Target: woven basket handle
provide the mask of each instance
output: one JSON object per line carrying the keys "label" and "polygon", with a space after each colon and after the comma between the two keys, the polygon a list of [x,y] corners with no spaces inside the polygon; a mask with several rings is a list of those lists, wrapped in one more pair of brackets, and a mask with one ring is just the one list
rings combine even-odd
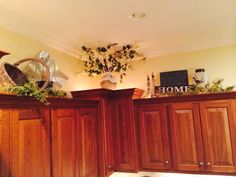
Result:
{"label": "woven basket handle", "polygon": [[33,61],[41,63],[45,68],[46,70],[46,81],[42,87],[39,89],[41,90],[47,87],[48,84],[50,79],[50,71],[48,65],[46,63],[39,59],[33,58],[27,58],[20,60],[13,65],[16,66],[16,67],[22,63],[28,61]]}

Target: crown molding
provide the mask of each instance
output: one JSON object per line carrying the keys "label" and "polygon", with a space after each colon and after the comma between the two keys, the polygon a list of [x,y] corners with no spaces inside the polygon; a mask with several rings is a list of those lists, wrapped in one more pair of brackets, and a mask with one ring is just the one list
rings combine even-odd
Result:
{"label": "crown molding", "polygon": [[67,40],[60,36],[52,32],[46,30],[45,28],[38,25],[23,17],[18,15],[13,12],[2,6],[0,6],[0,10],[1,14],[0,16],[1,26],[9,30],[33,39],[42,43],[48,46],[58,50],[74,57],[78,58],[78,51],[71,47],[77,45],[72,42]]}
{"label": "crown molding", "polygon": [[[79,58],[79,52],[77,49],[78,44],[74,41],[70,41],[65,39],[59,35],[58,35],[53,32],[47,30],[39,25],[34,23],[27,19],[17,14],[2,6],[0,6],[0,10],[1,14],[0,16],[1,26],[9,30],[20,34],[27,37],[31,38],[44,44],[59,51],[61,51],[67,54],[76,58]],[[140,48],[147,57],[151,58],[174,53],[193,51],[201,50],[205,49],[210,48],[220,47],[228,45],[236,44],[236,31],[232,32],[233,31],[223,31],[222,34],[223,39],[211,40],[206,39],[202,39],[201,36],[194,36],[182,45],[178,47],[174,46],[169,48],[158,48],[154,47],[155,43],[149,48],[144,48],[143,49],[141,45]],[[209,36],[213,39],[215,37]],[[143,44],[145,45],[145,41]],[[81,41],[84,42],[86,41]]]}
{"label": "crown molding", "polygon": [[196,39],[196,37],[195,36],[195,40],[189,40],[188,44],[178,47],[168,48],[164,48],[160,49],[153,51],[155,50],[148,51],[148,57],[151,58],[166,55],[183,52],[197,51],[206,49],[222,47],[236,44],[236,32],[229,32],[224,35],[227,36],[223,39],[225,40],[214,40],[206,42],[207,41],[200,40],[200,38]]}

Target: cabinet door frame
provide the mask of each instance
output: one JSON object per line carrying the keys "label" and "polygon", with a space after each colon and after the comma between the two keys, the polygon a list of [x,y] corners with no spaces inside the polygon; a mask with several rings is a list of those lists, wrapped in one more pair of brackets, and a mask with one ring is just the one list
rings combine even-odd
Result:
{"label": "cabinet door frame", "polygon": [[[136,138],[136,134],[135,129],[136,129],[134,121],[134,116],[133,103],[131,99],[122,98],[118,98],[111,101],[111,114],[113,125],[112,123],[114,130],[113,139],[114,147],[115,167],[116,171],[133,172],[137,172],[137,153]],[[122,146],[122,141],[121,143],[122,138],[126,138],[124,142],[125,147]],[[125,153],[126,155],[125,159],[123,159],[121,155]],[[122,117],[123,121],[120,120],[120,117]],[[124,137],[121,136],[124,135]],[[122,130],[123,132],[120,131]],[[125,148],[127,149],[122,149]]]}
{"label": "cabinet door frame", "polygon": [[[77,146],[76,146],[78,150],[78,159],[79,177],[97,177],[99,176],[98,151],[99,153],[98,146],[98,131],[97,124],[98,126],[97,118],[96,114],[98,114],[97,109],[93,107],[81,107],[81,108],[77,110],[77,119],[76,123],[77,127],[76,133],[77,131]],[[93,154],[86,154],[82,153],[88,151],[86,149],[87,145],[86,144],[86,139],[88,135],[86,134],[86,128],[88,128],[87,131],[92,130],[92,132],[87,132],[88,133],[93,133],[91,134],[93,135],[89,134],[91,139],[92,136],[94,138],[92,142],[90,143],[94,145],[95,146],[90,146],[89,149],[93,148]],[[92,125],[92,127],[86,127],[86,120],[87,122],[89,118],[93,120],[89,120]],[[89,159],[91,164],[90,166],[88,163],[88,159],[85,158],[89,156],[87,155],[92,156],[93,160]],[[94,168],[89,168],[87,169],[85,168],[91,166]]]}
{"label": "cabinet door frame", "polygon": [[10,175],[10,155],[9,151],[10,147],[10,114],[11,110],[7,109],[1,109],[0,112],[0,177],[9,177]]}
{"label": "cabinet door frame", "polygon": [[[139,163],[141,171],[142,170],[164,170],[171,169],[171,165],[170,150],[169,133],[168,120],[166,110],[166,106],[163,104],[154,104],[152,105],[148,105],[136,106],[136,117],[138,120],[139,127],[138,129],[139,135],[138,133],[139,143],[139,159],[140,163]],[[160,117],[160,129],[161,127],[160,133],[161,137],[158,137],[161,139],[162,145],[161,143],[162,149],[162,157],[159,158],[163,158],[162,161],[154,161],[150,158],[150,154],[148,153],[148,149],[150,149],[150,146],[147,141],[148,136],[146,131],[148,131],[145,125],[145,119],[144,113],[149,112],[155,112],[153,111],[157,111]]]}
{"label": "cabinet door frame", "polygon": [[[10,113],[10,152],[11,166],[10,164],[11,177],[20,177],[18,176],[25,177],[21,174],[24,174],[26,170],[24,166],[25,161],[22,156],[28,156],[24,153],[25,143],[31,143],[30,141],[25,142],[24,137],[21,137],[21,132],[24,136],[25,127],[27,124],[31,124],[35,122],[37,125],[41,124],[40,130],[42,134],[39,135],[39,139],[43,141],[37,145],[41,147],[39,151],[40,155],[36,155],[39,159],[35,159],[44,163],[40,165],[40,172],[44,177],[50,177],[51,173],[51,157],[50,138],[51,134],[50,125],[50,114],[49,109],[38,108],[26,109],[12,109]],[[20,142],[21,139],[23,142]],[[32,122],[25,122],[30,121]]]}
{"label": "cabinet door frame", "polygon": [[[111,112],[110,101],[106,100],[105,100],[100,104],[103,104],[103,115],[104,117],[102,118],[103,124],[103,139],[104,153],[104,157],[103,157],[105,160],[104,167],[103,167],[105,171],[104,176],[109,176],[114,172],[115,168],[114,152],[113,133],[112,119]],[[101,120],[101,117],[99,122],[98,120],[98,124]]]}
{"label": "cabinet door frame", "polygon": [[[53,163],[52,172],[53,176],[51,177],[61,177],[63,174],[62,170],[70,170],[73,176],[74,177],[79,177],[78,164],[78,155],[75,150],[77,146],[76,137],[76,131],[77,127],[76,123],[77,119],[76,109],[70,108],[56,108],[58,109],[53,109],[51,110],[52,118],[52,165]],[[60,121],[68,121],[65,119],[67,119],[72,122],[71,135],[71,140],[70,145],[72,149],[72,153],[71,158],[72,156],[72,162],[71,169],[66,169],[66,167],[62,167],[63,157],[62,147],[61,147],[63,143],[60,136],[62,136],[61,134],[63,133],[61,129],[62,127],[63,122]]]}
{"label": "cabinet door frame", "polygon": [[[205,171],[205,167],[203,146],[201,130],[201,126],[199,108],[197,103],[189,102],[184,103],[180,102],[182,103],[173,103],[168,105],[169,118],[170,122],[170,132],[171,136],[172,148],[173,166],[174,170],[181,171],[199,171],[197,172]],[[186,164],[179,162],[178,157],[181,156],[178,152],[178,123],[175,116],[175,111],[182,111],[182,112],[190,110],[191,110],[192,114],[192,123],[194,127],[193,134],[194,132],[194,142],[195,148],[194,146],[195,152],[195,158],[197,158],[197,162],[189,164],[185,163]]]}
{"label": "cabinet door frame", "polygon": [[[206,170],[207,172],[222,173],[236,173],[236,109],[236,101],[228,100],[220,100],[216,101],[205,101],[200,103],[201,117],[202,127],[203,141],[205,154]],[[207,115],[206,108],[215,109],[219,109],[226,108],[226,112],[228,117],[227,122],[228,127],[226,129],[228,130],[229,127],[229,132],[228,132],[230,137],[229,141],[230,145],[229,145],[232,151],[232,162],[233,164],[226,166],[228,165],[219,164],[217,165],[215,161],[214,163],[213,147],[211,147],[210,142],[211,141],[209,136],[209,132],[207,120]]]}

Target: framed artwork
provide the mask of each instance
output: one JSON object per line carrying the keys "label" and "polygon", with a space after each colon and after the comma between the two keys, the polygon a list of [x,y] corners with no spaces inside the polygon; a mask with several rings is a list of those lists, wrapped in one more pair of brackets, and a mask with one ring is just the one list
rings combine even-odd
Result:
{"label": "framed artwork", "polygon": [[189,85],[188,80],[188,74],[187,70],[176,70],[178,71],[162,72],[160,74],[160,86],[168,87],[169,86],[185,86]]}

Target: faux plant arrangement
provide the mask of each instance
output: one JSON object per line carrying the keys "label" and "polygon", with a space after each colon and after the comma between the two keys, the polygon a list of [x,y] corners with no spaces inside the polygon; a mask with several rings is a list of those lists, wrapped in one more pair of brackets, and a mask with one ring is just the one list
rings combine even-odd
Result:
{"label": "faux plant arrangement", "polygon": [[211,82],[207,82],[206,84],[197,83],[196,85],[193,85],[191,89],[187,92],[175,92],[165,93],[167,92],[162,93],[158,93],[157,97],[177,96],[185,95],[198,94],[218,93],[223,92],[229,92],[234,91],[235,86],[231,86],[225,87],[222,85],[222,83],[224,79],[217,79]]}
{"label": "faux plant arrangement", "polygon": [[103,73],[110,72],[116,72],[120,74],[120,81],[122,82],[124,76],[126,76],[126,72],[128,69],[132,69],[131,63],[130,62],[136,59],[145,60],[145,58],[142,54],[137,52],[136,47],[130,44],[120,46],[116,43],[114,43],[103,47],[91,48],[84,46],[82,47],[81,58],[83,62],[85,69],[85,73],[88,73],[89,76],[95,76]]}
{"label": "faux plant arrangement", "polygon": [[216,80],[212,82],[208,82],[204,85],[198,84],[194,85],[193,90],[192,88],[191,93],[196,94],[212,93],[225,92],[233,91],[235,87],[236,86],[232,86],[224,87],[223,88],[222,83],[224,79],[219,79],[217,80]]}
{"label": "faux plant arrangement", "polygon": [[40,90],[40,89],[36,84],[32,83],[26,83],[23,85],[18,86],[6,85],[1,85],[0,88],[0,93],[7,94],[12,94],[20,96],[28,96],[36,98],[39,101],[45,103],[47,103],[47,98],[51,96],[54,97],[64,97],[66,96],[66,92],[62,90],[46,90],[48,89]]}

